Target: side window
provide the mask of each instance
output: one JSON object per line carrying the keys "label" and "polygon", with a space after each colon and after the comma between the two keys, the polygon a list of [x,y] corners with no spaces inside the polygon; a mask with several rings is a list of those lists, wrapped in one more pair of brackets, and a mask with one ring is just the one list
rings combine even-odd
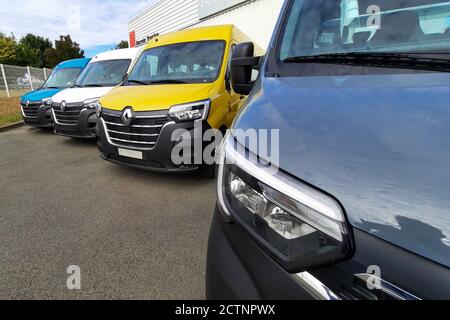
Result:
{"label": "side window", "polygon": [[149,79],[153,76],[156,76],[158,73],[159,62],[159,58],[157,56],[149,55],[144,59],[140,61],[139,65],[136,66],[136,70],[138,70],[138,78],[143,79]]}

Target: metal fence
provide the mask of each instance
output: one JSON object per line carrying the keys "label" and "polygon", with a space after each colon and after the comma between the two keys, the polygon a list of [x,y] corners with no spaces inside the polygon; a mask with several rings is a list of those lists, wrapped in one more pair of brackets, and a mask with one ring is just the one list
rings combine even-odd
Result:
{"label": "metal fence", "polygon": [[0,64],[0,97],[3,96],[9,97],[20,96],[29,91],[34,90],[38,88],[45,82],[52,71],[51,69],[43,68],[25,67],[6,65]]}

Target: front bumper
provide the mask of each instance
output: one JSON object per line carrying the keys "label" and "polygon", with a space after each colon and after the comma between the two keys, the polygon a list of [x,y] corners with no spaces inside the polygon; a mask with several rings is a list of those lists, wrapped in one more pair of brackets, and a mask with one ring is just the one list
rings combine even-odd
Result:
{"label": "front bumper", "polygon": [[[193,130],[194,130],[194,122],[189,122],[177,123],[172,121],[168,121],[162,126],[155,143],[151,148],[139,148],[121,141],[112,139],[107,131],[107,124],[102,117],[97,124],[97,143],[100,155],[103,159],[114,163],[127,166],[151,171],[168,172],[191,172],[199,169],[200,165],[194,164],[193,160],[190,164],[175,165],[172,161],[172,151],[177,142],[177,139],[172,136],[177,130],[182,129],[191,133],[191,146],[195,145]],[[119,149],[131,150],[135,151],[142,152],[142,159],[136,159],[123,156],[119,154]],[[208,128],[210,128],[207,122],[203,122],[201,128],[202,132]],[[119,133],[118,137],[122,137]],[[194,154],[194,149],[191,153]]]}
{"label": "front bumper", "polygon": [[54,124],[54,129],[56,134],[64,136],[77,138],[88,139],[96,139],[96,127],[98,119],[95,110],[91,109],[83,109],[79,114],[77,122],[72,124],[65,124],[58,121],[53,110]]}
{"label": "front bumper", "polygon": [[21,106],[22,116],[25,123],[27,125],[40,128],[49,128],[53,127],[53,120],[52,116],[51,107],[46,105],[42,105],[40,106],[35,108],[34,112],[32,112],[32,116],[27,115],[27,113],[30,114],[23,106]]}

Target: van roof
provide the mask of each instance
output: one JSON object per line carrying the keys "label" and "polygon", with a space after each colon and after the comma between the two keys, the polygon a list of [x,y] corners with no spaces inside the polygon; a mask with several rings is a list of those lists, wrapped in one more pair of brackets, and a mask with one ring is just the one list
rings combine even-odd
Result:
{"label": "van roof", "polygon": [[83,68],[89,63],[91,59],[89,58],[78,58],[80,59],[75,59],[64,61],[58,64],[57,67],[58,68]]}
{"label": "van roof", "polygon": [[133,59],[137,56],[139,49],[137,48],[129,48],[125,49],[121,49],[113,50],[105,52],[98,54],[92,58],[91,63],[99,61],[109,60],[124,59],[128,59],[135,60]]}
{"label": "van roof", "polygon": [[146,44],[145,49],[160,46],[177,43],[184,42],[198,41],[207,40],[231,40],[234,32],[238,32],[239,34],[243,34],[235,26],[230,24],[231,25],[222,25],[203,27],[196,28],[183,30],[161,35],[156,36],[153,38]]}

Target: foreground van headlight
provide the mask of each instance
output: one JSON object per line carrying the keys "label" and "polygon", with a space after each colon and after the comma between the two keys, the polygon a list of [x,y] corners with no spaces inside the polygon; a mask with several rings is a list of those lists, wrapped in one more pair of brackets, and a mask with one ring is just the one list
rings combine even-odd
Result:
{"label": "foreground van headlight", "polygon": [[100,102],[98,101],[97,101],[95,106],[97,118],[98,117],[100,118],[102,111],[102,106]]}
{"label": "foreground van headlight", "polygon": [[176,121],[179,122],[198,120],[205,120],[207,119],[210,107],[210,100],[202,101],[174,106],[169,109],[169,116]]}
{"label": "foreground van headlight", "polygon": [[95,98],[93,99],[89,99],[84,101],[83,104],[83,108],[88,109],[95,109],[97,108],[97,104],[99,100],[99,98]]}
{"label": "foreground van headlight", "polygon": [[47,99],[42,99],[41,102],[42,105],[45,106],[50,106],[52,103],[52,98],[45,98]]}
{"label": "foreground van headlight", "polygon": [[220,150],[221,162],[219,167],[218,188],[219,205],[226,216],[242,224],[260,246],[290,272],[300,272],[338,262],[350,256],[353,251],[352,239],[343,210],[336,200],[308,185],[280,171],[275,172],[260,164],[236,149],[237,142],[228,134]]}

